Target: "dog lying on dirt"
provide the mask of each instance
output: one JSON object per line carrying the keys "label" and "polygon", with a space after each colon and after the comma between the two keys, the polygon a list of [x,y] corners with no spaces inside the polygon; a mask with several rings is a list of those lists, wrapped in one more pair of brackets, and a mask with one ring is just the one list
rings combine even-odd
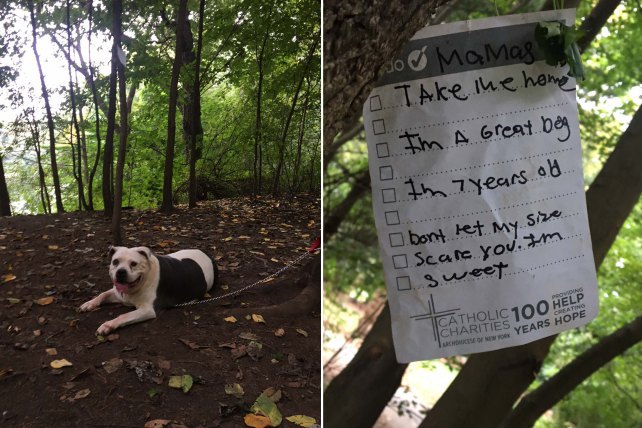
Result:
{"label": "dog lying on dirt", "polygon": [[205,293],[218,283],[218,270],[214,261],[202,251],[193,249],[183,250],[164,256],[154,255],[148,247],[127,248],[123,247],[110,247],[109,253],[111,260],[109,272],[113,285],[111,289],[86,302],[78,308],[81,312],[90,311],[97,308],[104,303],[122,303],[129,306],[135,306],[136,309],[104,323],[97,330],[98,334],[105,335],[120,327],[154,318],[157,310],[169,307],[203,297]]}

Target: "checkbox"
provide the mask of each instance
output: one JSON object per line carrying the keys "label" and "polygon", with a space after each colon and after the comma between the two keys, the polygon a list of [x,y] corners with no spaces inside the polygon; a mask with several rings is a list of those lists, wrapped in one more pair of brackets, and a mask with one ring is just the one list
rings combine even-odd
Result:
{"label": "checkbox", "polygon": [[391,166],[381,166],[380,169],[380,180],[384,181],[386,180],[390,180],[394,178],[393,175],[394,175],[393,170]]}
{"label": "checkbox", "polygon": [[396,202],[396,193],[395,188],[389,188],[385,189],[382,189],[382,195],[383,203],[391,203]]}
{"label": "checkbox", "polygon": [[389,234],[390,246],[393,247],[399,247],[404,245],[403,233],[397,232],[395,233],[391,233]]}
{"label": "checkbox", "polygon": [[394,268],[399,269],[408,267],[407,257],[406,254],[402,254],[398,255],[393,255],[393,264]]}
{"label": "checkbox", "polygon": [[386,130],[385,129],[385,123],[383,119],[379,119],[377,120],[373,120],[372,124],[373,126],[373,132],[376,136],[377,135],[385,134]]}
{"label": "checkbox", "polygon": [[399,225],[400,221],[398,211],[386,211],[385,214],[386,224],[389,225]]}
{"label": "checkbox", "polygon": [[380,143],[376,144],[377,157],[380,158],[385,158],[390,156],[389,152],[388,143]]}
{"label": "checkbox", "polygon": [[408,276],[404,276],[402,277],[398,277],[396,278],[397,286],[398,291],[406,291],[411,289],[411,287],[410,280]]}
{"label": "checkbox", "polygon": [[370,111],[377,111],[382,110],[381,102],[380,97],[379,95],[375,95],[370,98]]}

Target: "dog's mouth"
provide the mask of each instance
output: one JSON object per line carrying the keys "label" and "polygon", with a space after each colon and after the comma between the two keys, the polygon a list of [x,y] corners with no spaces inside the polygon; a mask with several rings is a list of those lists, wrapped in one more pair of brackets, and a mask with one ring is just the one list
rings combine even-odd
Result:
{"label": "dog's mouth", "polygon": [[135,280],[131,282],[122,282],[114,281],[114,285],[119,293],[123,294],[124,293],[128,293],[140,283],[142,276],[142,275]]}

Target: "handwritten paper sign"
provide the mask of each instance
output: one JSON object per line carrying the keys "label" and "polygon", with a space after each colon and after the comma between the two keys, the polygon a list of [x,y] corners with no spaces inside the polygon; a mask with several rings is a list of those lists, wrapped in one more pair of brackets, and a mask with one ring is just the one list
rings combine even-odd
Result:
{"label": "handwritten paper sign", "polygon": [[428,27],[418,32],[393,62],[364,106],[374,210],[391,311],[394,342],[398,361],[404,362],[485,351],[523,344],[587,323],[597,315],[597,285],[585,201],[574,77],[567,77],[568,66],[547,66],[534,40],[535,24],[540,21],[565,20],[567,24],[574,22],[574,10],[566,10],[509,16]]}

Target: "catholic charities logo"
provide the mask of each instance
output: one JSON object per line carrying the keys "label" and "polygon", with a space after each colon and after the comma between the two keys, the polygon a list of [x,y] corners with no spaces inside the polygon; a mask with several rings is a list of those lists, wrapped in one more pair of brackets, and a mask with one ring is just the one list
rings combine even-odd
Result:
{"label": "catholic charities logo", "polygon": [[[472,343],[476,340],[484,340],[479,336],[511,329],[509,319],[510,313],[507,308],[464,313],[458,308],[438,310],[436,306],[434,296],[430,295],[428,302],[428,312],[423,314],[411,316],[411,320],[420,321],[427,320],[431,323],[434,339],[440,348]],[[509,334],[491,337],[504,339]]]}
{"label": "catholic charities logo", "polygon": [[440,331],[440,320],[449,318],[455,316],[460,309],[458,308],[454,309],[442,310],[441,311],[437,310],[435,305],[434,296],[430,295],[428,302],[428,313],[422,314],[409,317],[415,321],[428,320],[432,323],[433,337],[435,341],[437,341],[439,347],[442,347]]}

